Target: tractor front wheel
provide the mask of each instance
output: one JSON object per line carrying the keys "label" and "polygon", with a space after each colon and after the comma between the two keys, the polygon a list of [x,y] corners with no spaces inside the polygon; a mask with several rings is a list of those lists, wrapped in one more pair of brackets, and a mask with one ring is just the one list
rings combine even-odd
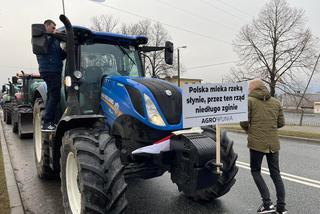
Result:
{"label": "tractor front wheel", "polygon": [[77,128],[66,132],[62,140],[61,155],[60,163],[61,169],[61,187],[63,199],[63,204],[65,209],[65,213],[72,214],[89,213],[104,214],[108,213],[119,214],[124,212],[127,206],[127,201],[125,195],[127,187],[124,179],[124,175],[123,171],[124,167],[121,163],[119,151],[115,144],[115,138],[109,135],[106,131],[90,130],[83,128]]}

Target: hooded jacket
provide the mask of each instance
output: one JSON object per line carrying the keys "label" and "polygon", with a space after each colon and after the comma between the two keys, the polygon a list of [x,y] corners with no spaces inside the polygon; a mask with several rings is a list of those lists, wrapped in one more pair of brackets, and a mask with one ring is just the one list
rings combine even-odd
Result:
{"label": "hooded jacket", "polygon": [[54,73],[61,74],[63,65],[62,61],[66,58],[66,54],[62,49],[60,46],[60,42],[56,39],[50,36],[48,36],[48,53],[46,54],[41,55],[37,55],[37,62],[38,60],[40,74],[47,73]]}
{"label": "hooded jacket", "polygon": [[248,143],[247,145],[250,149],[265,153],[276,152],[280,150],[280,146],[277,129],[283,127],[285,124],[284,117],[281,105],[279,101],[271,96],[266,86],[262,85],[256,88],[249,94],[248,103],[248,121],[240,123],[241,127],[248,133]]}

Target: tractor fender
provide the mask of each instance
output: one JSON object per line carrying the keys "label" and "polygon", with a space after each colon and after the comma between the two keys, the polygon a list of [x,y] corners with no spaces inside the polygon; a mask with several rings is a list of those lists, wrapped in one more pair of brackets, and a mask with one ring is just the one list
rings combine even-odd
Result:
{"label": "tractor fender", "polygon": [[104,119],[104,116],[99,114],[94,114],[90,115],[80,115],[62,116],[57,126],[56,133],[55,131],[56,136],[56,140],[60,142],[64,134],[67,130],[73,129],[79,127],[84,127],[93,128],[95,124],[95,123],[100,122]]}
{"label": "tractor fender", "polygon": [[44,105],[46,104],[47,96],[47,86],[45,82],[41,82],[34,92],[33,97],[32,103],[34,103],[37,98],[42,98]]}
{"label": "tractor fender", "polygon": [[84,128],[87,127],[88,129],[93,128],[95,128],[97,123],[102,122],[100,121],[104,118],[103,115],[93,114],[95,115],[82,115],[62,116],[57,126],[56,133],[55,131],[54,143],[51,144],[50,149],[50,156],[52,157],[53,163],[53,168],[58,169],[60,169],[60,162],[59,164],[60,156],[60,149],[62,145],[62,136],[63,138],[65,132],[72,129],[80,127]]}

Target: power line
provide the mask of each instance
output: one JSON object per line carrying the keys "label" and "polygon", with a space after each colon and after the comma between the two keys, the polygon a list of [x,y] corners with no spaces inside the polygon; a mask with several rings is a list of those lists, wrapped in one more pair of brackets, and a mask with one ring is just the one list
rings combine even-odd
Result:
{"label": "power line", "polygon": [[228,7],[233,9],[234,10],[235,10],[249,17],[253,17],[251,15],[246,12],[243,11],[227,3],[222,0],[215,0],[218,1],[222,4],[223,4]]}
{"label": "power line", "polygon": [[203,65],[190,67],[186,70],[191,70],[201,68],[212,67],[226,64],[230,64],[240,62],[238,61],[228,61],[229,62],[214,63],[216,64]]}
{"label": "power line", "polygon": [[231,16],[232,16],[237,19],[241,19],[244,20],[242,17],[235,15],[221,8],[215,6],[213,3],[206,0],[200,0],[203,2],[218,10],[223,12]]}
{"label": "power line", "polygon": [[232,26],[227,25],[216,20],[208,18],[208,17],[201,16],[197,14],[192,12],[178,7],[174,5],[167,2],[165,2],[161,0],[157,0],[156,2],[166,5],[167,7],[174,8],[177,10],[181,11],[188,14],[203,20],[205,20],[211,23],[212,22],[216,23],[225,27],[226,28],[233,30],[234,30],[234,27]]}
{"label": "power line", "polygon": [[181,31],[187,32],[198,36],[206,38],[212,40],[219,41],[226,44],[231,45],[233,44],[229,42],[221,39],[204,34],[196,32],[183,28],[179,27],[166,23],[159,21],[155,19],[140,15],[129,11],[112,6],[103,4],[99,4],[105,7],[113,9],[119,11],[123,13],[129,14],[140,18],[149,19],[155,22],[158,22],[168,27],[180,30]]}

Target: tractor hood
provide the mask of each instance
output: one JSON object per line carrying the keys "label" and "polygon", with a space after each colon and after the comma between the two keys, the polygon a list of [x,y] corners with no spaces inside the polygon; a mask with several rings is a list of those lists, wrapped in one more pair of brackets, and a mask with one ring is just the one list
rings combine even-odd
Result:
{"label": "tractor hood", "polygon": [[166,119],[169,124],[175,124],[179,123],[181,119],[182,107],[182,97],[181,90],[177,87],[165,81],[157,79],[147,78],[136,78],[132,80],[147,88],[151,92],[160,108]]}
{"label": "tractor hood", "polygon": [[[145,100],[150,98],[150,99],[161,116],[166,126],[156,128],[168,130],[169,129],[174,129],[181,128],[182,124],[181,120],[182,116],[182,92],[180,88],[163,80],[151,78],[139,77],[110,76],[105,79],[103,86],[103,92],[109,98],[115,93],[108,93],[108,89],[111,90],[116,90],[119,97],[127,96],[127,100],[123,98],[125,109],[131,107],[133,111],[125,110],[121,110],[121,102],[116,102],[119,103],[119,108],[122,112],[134,117],[147,124],[148,118],[148,111],[146,105],[147,101]],[[120,95],[122,90],[123,89],[116,87],[119,86],[120,84],[125,91],[124,96]],[[112,98],[108,100],[117,100],[117,98]],[[155,128],[154,124],[148,124]],[[114,83],[118,86],[113,87]],[[130,105],[127,104],[129,101]]]}

